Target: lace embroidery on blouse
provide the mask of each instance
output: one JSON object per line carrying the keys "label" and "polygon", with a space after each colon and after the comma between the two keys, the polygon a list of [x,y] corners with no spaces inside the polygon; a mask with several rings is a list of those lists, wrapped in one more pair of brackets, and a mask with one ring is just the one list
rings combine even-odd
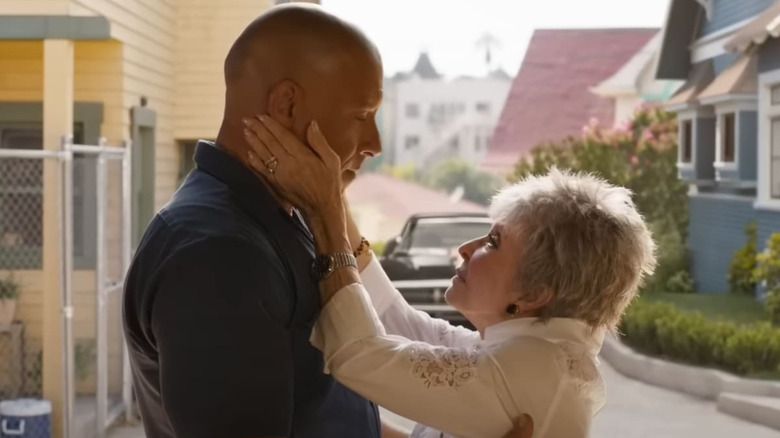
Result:
{"label": "lace embroidery on blouse", "polygon": [[476,378],[477,372],[477,355],[476,350],[458,349],[451,349],[440,347],[433,347],[425,345],[414,345],[412,349],[411,359],[412,365],[412,374],[422,380],[426,388],[447,386],[452,387],[457,387]]}
{"label": "lace embroidery on blouse", "polygon": [[582,396],[587,396],[591,395],[593,390],[599,386],[600,376],[593,359],[590,355],[585,347],[574,343],[566,342],[562,342],[557,345],[561,348],[558,358],[559,366],[568,374],[576,389],[578,394]]}
{"label": "lace embroidery on blouse", "polygon": [[442,344],[446,344],[449,340],[450,326],[447,324],[441,324],[438,328],[438,341]]}

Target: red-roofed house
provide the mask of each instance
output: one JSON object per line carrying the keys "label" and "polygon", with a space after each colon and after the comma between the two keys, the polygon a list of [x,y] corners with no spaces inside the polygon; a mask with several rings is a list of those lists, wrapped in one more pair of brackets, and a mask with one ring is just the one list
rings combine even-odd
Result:
{"label": "red-roofed house", "polygon": [[595,95],[591,89],[619,70],[628,61],[657,33],[659,29],[547,29],[535,31],[520,69],[514,81],[486,157],[481,167],[489,171],[504,174],[511,172],[518,159],[540,143],[580,134],[584,125],[595,118],[603,125],[612,126],[614,117],[614,104],[612,100]]}
{"label": "red-roofed house", "polygon": [[479,213],[488,211],[485,207],[468,201],[453,199],[445,193],[438,192],[414,183],[378,173],[363,173],[347,188],[347,198],[356,221],[363,235],[373,241],[385,241],[397,235],[401,230],[407,219],[413,214],[426,213]]}

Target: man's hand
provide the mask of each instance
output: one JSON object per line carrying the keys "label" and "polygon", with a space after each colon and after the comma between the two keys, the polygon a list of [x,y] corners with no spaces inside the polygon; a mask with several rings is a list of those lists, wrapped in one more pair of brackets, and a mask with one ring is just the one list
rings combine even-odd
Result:
{"label": "man's hand", "polygon": [[532,438],[534,430],[534,425],[532,417],[526,414],[525,414],[519,418],[515,424],[515,428],[506,435],[505,434],[504,438]]}

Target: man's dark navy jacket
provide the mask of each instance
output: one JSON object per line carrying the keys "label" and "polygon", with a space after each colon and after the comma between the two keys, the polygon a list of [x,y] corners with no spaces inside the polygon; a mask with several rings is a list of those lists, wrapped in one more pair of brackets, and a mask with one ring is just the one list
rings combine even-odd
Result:
{"label": "man's dark navy jacket", "polygon": [[199,142],[195,154],[196,169],[188,177],[171,202],[154,217],[142,239],[128,274],[124,299],[124,321],[137,394],[148,438],[245,438],[271,436],[311,438],[380,438],[379,415],[374,405],[323,373],[323,355],[309,344],[309,335],[319,311],[319,287],[309,274],[314,256],[313,238],[299,217],[287,215],[262,182],[237,160],[208,142]]}

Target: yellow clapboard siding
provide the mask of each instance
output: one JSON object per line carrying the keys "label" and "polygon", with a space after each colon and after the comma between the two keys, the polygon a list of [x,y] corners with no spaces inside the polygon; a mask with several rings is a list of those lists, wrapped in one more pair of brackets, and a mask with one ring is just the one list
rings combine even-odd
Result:
{"label": "yellow clapboard siding", "polygon": [[161,3],[159,1],[137,0],[111,0],[117,4],[139,16],[156,28],[170,35],[175,39],[175,27],[170,24],[176,19],[175,11],[167,8],[160,8]]}
{"label": "yellow clapboard siding", "polygon": [[117,24],[112,24],[111,36],[119,40],[124,42],[126,47],[133,47],[150,55],[158,59],[163,60],[170,56],[171,47],[161,45],[153,39],[153,36],[149,36],[139,33],[137,30]]}
{"label": "yellow clapboard siding", "polygon": [[3,72],[14,71],[18,73],[31,74],[37,74],[42,75],[43,71],[43,64],[42,59],[5,58],[0,57],[0,74]]}
{"label": "yellow clapboard siding", "polygon": [[93,59],[100,60],[106,60],[110,59],[117,60],[122,59],[122,47],[121,43],[112,41],[90,41],[76,41],[74,48],[74,55],[76,59],[81,60]]}
{"label": "yellow clapboard siding", "polygon": [[112,35],[121,41],[128,42],[113,33],[120,28],[129,29],[143,37],[144,41],[148,37],[150,42],[167,47],[172,47],[175,43],[175,35],[173,26],[165,27],[155,27],[146,17],[137,15],[136,11],[122,6],[125,2],[117,2],[106,0],[74,0],[74,3],[91,10],[97,15],[101,15],[110,19],[112,23],[111,30]]}
{"label": "yellow clapboard siding", "polygon": [[40,60],[42,66],[43,46],[42,41],[2,41],[0,44],[0,57],[8,59],[8,58],[17,59],[33,59]]}
{"label": "yellow clapboard siding", "polygon": [[24,0],[22,1],[0,1],[0,15],[63,15],[68,13],[69,7],[69,0]]}
{"label": "yellow clapboard siding", "polygon": [[117,75],[95,74],[82,73],[75,78],[74,83],[74,87],[83,90],[100,90],[106,92],[111,92],[122,93],[123,85],[121,76]]}
{"label": "yellow clapboard siding", "polygon": [[168,74],[163,74],[155,71],[151,71],[143,66],[128,61],[124,66],[125,75],[132,78],[145,80],[154,83],[166,83],[171,76]]}
{"label": "yellow clapboard siding", "polygon": [[43,78],[43,74],[19,74],[2,72],[4,73],[0,73],[0,88],[24,90],[32,90],[42,88]]}
{"label": "yellow clapboard siding", "polygon": [[165,87],[165,84],[159,84],[149,81],[141,80],[130,77],[125,77],[125,89],[137,92],[138,99],[133,99],[133,105],[137,104],[141,96],[147,97],[149,101],[149,105],[151,109],[159,110],[157,104],[165,104],[172,105],[174,100],[174,93],[170,89]]}
{"label": "yellow clapboard siding", "polygon": [[[175,21],[177,17],[177,11],[175,5],[171,3],[164,1],[155,1],[141,0],[147,7],[151,9],[156,11],[158,15],[169,21]],[[132,0],[137,2],[139,0]]]}
{"label": "yellow clapboard siding", "polygon": [[43,89],[35,90],[6,90],[0,89],[0,101],[32,102],[41,102],[43,94]]}
{"label": "yellow clapboard siding", "polygon": [[161,59],[150,56],[149,54],[135,47],[129,46],[124,47],[124,57],[125,63],[132,63],[143,66],[151,71],[167,75],[174,73],[174,63],[172,59]]}
{"label": "yellow clapboard siding", "polygon": [[210,1],[196,0],[180,0],[179,5],[178,36],[176,56],[176,107],[175,130],[176,138],[188,138],[215,137],[222,119],[224,100],[224,82],[222,65],[229,49],[235,39],[254,18],[273,5],[274,1],[227,0],[218,4]]}

